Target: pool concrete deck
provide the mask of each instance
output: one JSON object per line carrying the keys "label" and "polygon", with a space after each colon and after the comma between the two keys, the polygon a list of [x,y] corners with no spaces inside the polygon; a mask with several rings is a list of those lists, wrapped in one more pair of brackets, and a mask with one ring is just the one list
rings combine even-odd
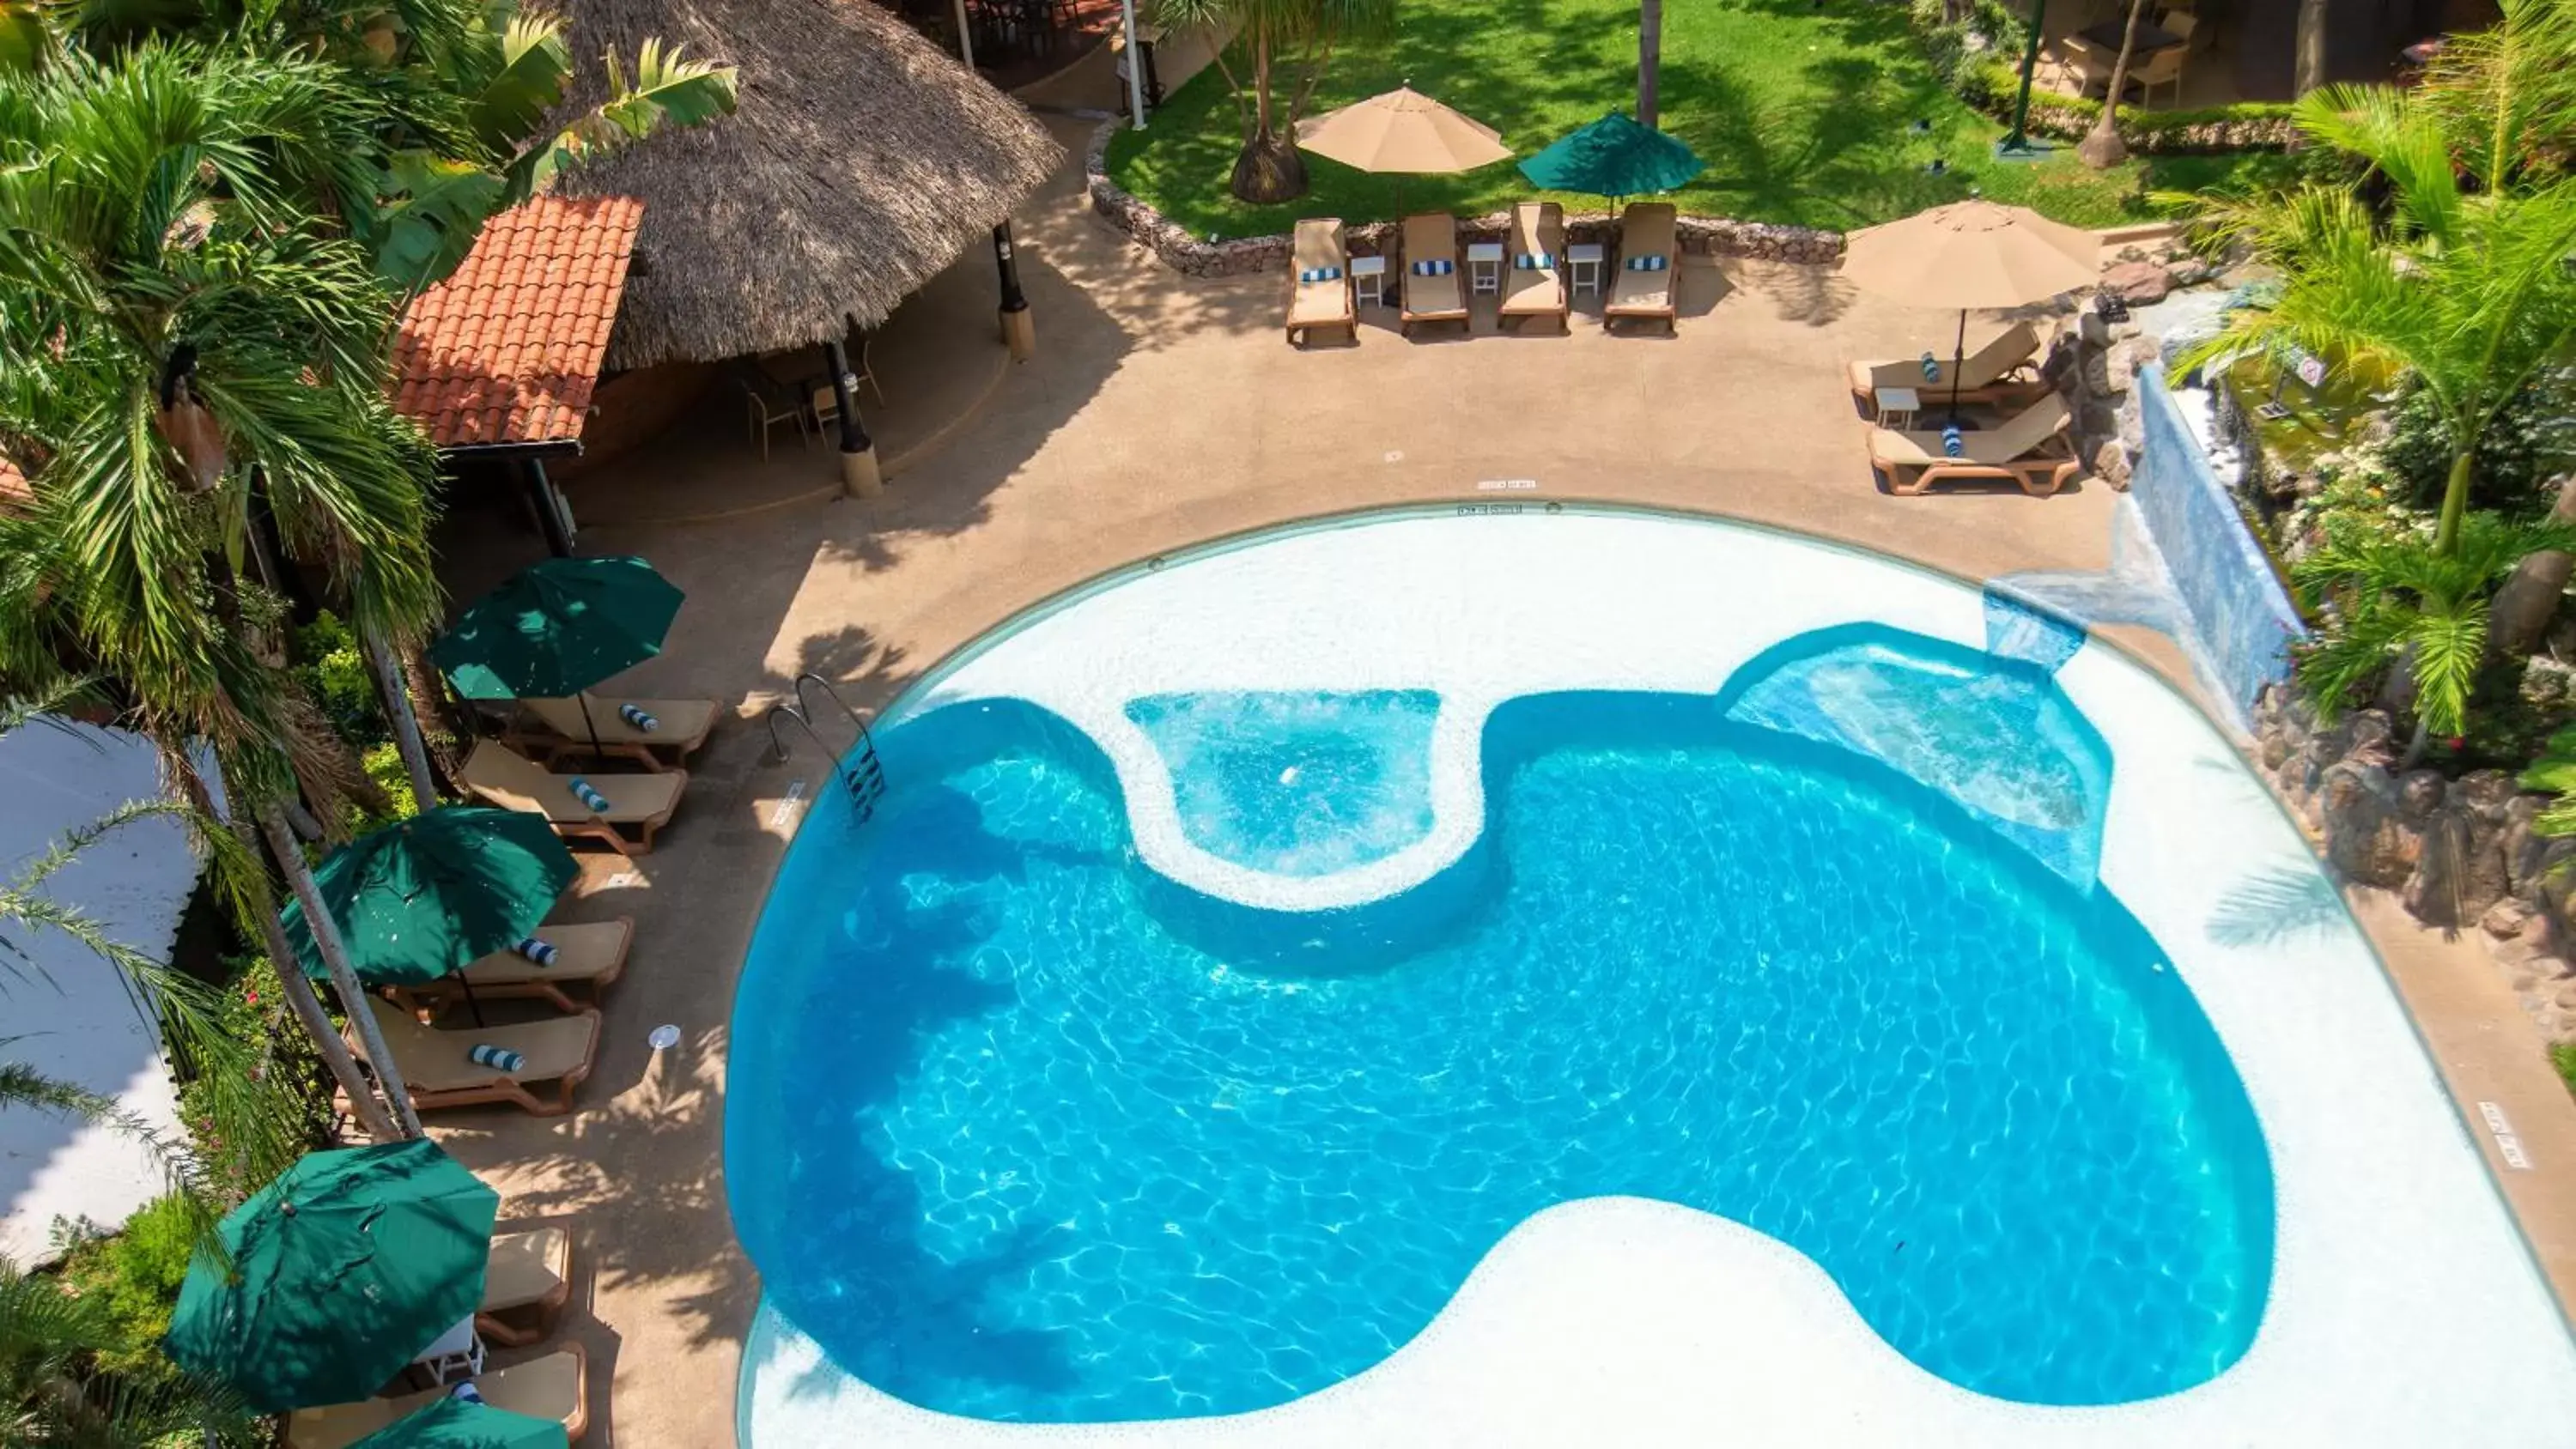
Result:
{"label": "pool concrete deck", "polygon": [[[572,1116],[542,1121],[495,1110],[441,1115],[439,1138],[505,1192],[505,1219],[566,1224],[576,1241],[576,1289],[561,1330],[590,1351],[592,1445],[709,1446],[732,1442],[737,1364],[759,1293],[724,1212],[723,1079],[732,988],[768,883],[798,816],[788,798],[830,783],[811,745],[772,766],[760,714],[806,669],[836,681],[855,706],[875,709],[949,653],[1026,607],[1116,566],[1224,535],[1306,517],[1393,503],[1618,500],[1748,519],[1904,557],[1974,580],[2016,570],[2104,567],[2116,495],[2089,481],[2052,500],[2007,493],[1894,498],[1872,486],[1841,368],[1853,356],[1908,356],[1939,341],[1943,318],[1856,296],[1825,271],[1784,266],[1689,266],[1678,338],[1608,337],[1579,309],[1572,337],[1476,336],[1403,342],[1382,310],[1367,317],[1359,347],[1295,352],[1281,342],[1279,277],[1193,282],[1162,269],[1088,212],[1073,164],[1017,219],[1024,279],[1035,313],[1040,352],[984,389],[944,388],[966,411],[903,424],[920,443],[880,499],[818,498],[794,473],[828,485],[833,459],[788,445],[764,467],[727,416],[681,426],[726,428],[724,449],[680,439],[632,462],[642,509],[619,509],[615,468],[582,481],[583,551],[645,554],[689,594],[663,656],[620,681],[642,692],[713,695],[736,713],[694,762],[687,800],[650,857],[588,859],[570,916],[635,915],[634,964],[608,1001],[601,1059]],[[2533,1167],[2498,1173],[2564,1302],[2576,1286],[2576,1108],[2548,1073],[2536,1034],[2486,964],[2381,910],[2362,913],[2455,1093],[2504,1107]],[[880,370],[992,374],[990,259],[973,255],[932,289],[953,326],[903,328]],[[465,514],[448,527],[447,582],[460,599],[540,554],[515,523]],[[2188,689],[2182,656],[2158,634],[2121,628],[2109,636]],[[644,1036],[662,1022],[681,1028],[681,1045],[656,1056]],[[666,500],[693,484],[712,506],[674,512]],[[1087,127],[1066,121],[1058,132],[1077,156]],[[1532,480],[1527,491],[1480,490],[1486,480]]]}

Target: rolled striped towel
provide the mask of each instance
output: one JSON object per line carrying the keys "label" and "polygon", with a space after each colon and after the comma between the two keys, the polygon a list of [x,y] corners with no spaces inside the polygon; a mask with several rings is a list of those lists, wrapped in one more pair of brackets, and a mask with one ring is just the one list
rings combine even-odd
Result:
{"label": "rolled striped towel", "polygon": [[1413,274],[1427,276],[1437,276],[1454,274],[1455,268],[1455,261],[1448,258],[1431,258],[1416,261],[1411,264]]}
{"label": "rolled striped towel", "polygon": [[1626,265],[1628,270],[1638,272],[1658,272],[1666,270],[1669,264],[1669,258],[1662,254],[1642,254],[1627,258]]}
{"label": "rolled striped towel", "polygon": [[449,1397],[480,1405],[484,1400],[477,1387],[472,1381],[468,1380],[454,1385],[449,1392]]}
{"label": "rolled striped towel", "polygon": [[496,1046],[478,1043],[469,1048],[469,1058],[475,1065],[486,1066],[507,1073],[515,1073],[525,1066],[524,1058],[520,1053]]}
{"label": "rolled striped towel", "polygon": [[521,940],[514,948],[515,952],[540,967],[550,967],[558,959],[559,951],[556,946],[534,936]]}
{"label": "rolled striped towel", "polygon": [[618,713],[628,724],[643,732],[652,732],[658,728],[659,719],[632,701],[619,704]]}
{"label": "rolled striped towel", "polygon": [[1343,274],[1342,268],[1337,264],[1303,269],[1299,274],[1300,284],[1322,283],[1340,280]]}
{"label": "rolled striped towel", "polygon": [[588,809],[595,813],[604,813],[609,807],[609,800],[588,783],[585,777],[574,776],[568,781],[569,792]]}
{"label": "rolled striped towel", "polygon": [[1515,257],[1515,268],[1521,270],[1540,270],[1552,268],[1557,264],[1554,254],[1538,253],[1522,253]]}
{"label": "rolled striped towel", "polygon": [[1928,381],[1939,381],[1941,365],[1933,353],[1927,350],[1920,357],[1919,364],[1923,377]]}
{"label": "rolled striped towel", "polygon": [[1955,458],[1964,455],[1964,438],[1962,429],[1956,423],[1944,427],[1941,432],[1942,448],[1945,455]]}

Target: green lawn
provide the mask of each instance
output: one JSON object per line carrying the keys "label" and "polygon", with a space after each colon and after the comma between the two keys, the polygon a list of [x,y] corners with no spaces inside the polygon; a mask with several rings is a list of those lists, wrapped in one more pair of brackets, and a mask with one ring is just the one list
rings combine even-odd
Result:
{"label": "green lawn", "polygon": [[[2073,223],[2100,227],[2151,216],[2143,194],[2152,189],[2194,190],[2285,166],[2279,156],[2175,157],[2090,172],[2065,154],[2037,164],[1994,162],[1988,148],[2002,130],[1944,89],[1909,31],[1903,6],[1869,0],[1679,0],[1665,6],[1661,122],[1709,163],[1704,177],[1675,196],[1684,211],[1843,230],[1891,219],[1975,190]],[[1396,37],[1336,54],[1311,109],[1320,112],[1407,82],[1497,129],[1521,156],[1613,108],[1634,110],[1636,37],[1635,0],[1407,0]],[[1225,184],[1240,142],[1235,106],[1213,66],[1176,91],[1145,132],[1121,131],[1108,154],[1117,181],[1199,236],[1282,233],[1296,216],[1336,214],[1354,223],[1394,213],[1395,182],[1309,156],[1311,193],[1286,207],[1249,207],[1231,199]],[[1531,195],[1514,166],[1507,162],[1460,176],[1405,178],[1403,207],[1480,214]],[[1601,199],[1566,195],[1569,205],[1600,206]],[[1925,169],[1937,156],[1949,167],[1939,175]]]}

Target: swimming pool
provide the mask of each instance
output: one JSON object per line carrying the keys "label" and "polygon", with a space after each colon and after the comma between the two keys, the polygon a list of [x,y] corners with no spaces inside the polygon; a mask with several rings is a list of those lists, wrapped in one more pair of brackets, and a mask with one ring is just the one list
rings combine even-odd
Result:
{"label": "swimming pool", "polygon": [[[1409,517],[1289,535],[1172,564],[1074,600],[977,651],[892,710],[878,743],[892,789],[864,824],[826,792],[780,872],[737,1001],[725,1150],[736,1226],[767,1287],[764,1335],[793,1336],[803,1368],[746,1367],[746,1443],[835,1442],[797,1429],[754,1430],[766,1374],[776,1424],[800,1424],[799,1397],[912,1405],[934,1424],[1252,1423],[1337,1402],[1409,1352],[1531,1224],[1637,1197],[1747,1229],[1819,1270],[1882,1349],[1973,1403],[2123,1407],[2222,1387],[2269,1330],[2279,1249],[2273,1145],[2192,976],[2106,875],[2127,762],[2061,680],[2080,675],[2081,633],[1950,583],[1751,531],[1624,516]],[[1321,603],[1326,584],[1384,577],[1408,599],[1502,600],[1503,628],[1387,627],[1389,599]],[[1770,605],[1713,628],[1693,585],[1652,577],[1658,550],[1707,565]],[[1544,574],[1596,549],[1585,593],[1550,593]],[[1598,624],[1675,614],[1657,649]],[[1876,589],[1837,599],[1806,576],[1859,569]],[[1513,575],[1513,595],[1474,592],[1491,570]]]}

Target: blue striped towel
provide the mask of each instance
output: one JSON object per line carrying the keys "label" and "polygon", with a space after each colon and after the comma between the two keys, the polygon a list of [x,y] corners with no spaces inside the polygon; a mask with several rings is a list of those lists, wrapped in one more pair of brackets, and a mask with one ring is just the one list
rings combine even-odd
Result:
{"label": "blue striped towel", "polygon": [[1298,280],[1301,284],[1320,283],[1341,280],[1343,273],[1342,267],[1335,265],[1329,265],[1301,270]]}
{"label": "blue striped towel", "polygon": [[1945,455],[1956,458],[1964,455],[1964,438],[1962,429],[1956,423],[1944,427],[1941,432],[1942,448]]}
{"label": "blue striped towel", "polygon": [[491,1045],[478,1043],[469,1048],[469,1059],[477,1065],[490,1067],[505,1073],[514,1073],[525,1067],[524,1057],[517,1052]]}
{"label": "blue striped towel", "polygon": [[619,704],[618,713],[628,724],[640,731],[649,733],[658,729],[659,719],[632,701]]}
{"label": "blue striped towel", "polygon": [[521,940],[514,948],[515,952],[540,967],[550,967],[558,959],[559,949],[552,944],[534,936]]}
{"label": "blue striped towel", "polygon": [[1455,261],[1448,258],[1428,258],[1411,263],[1411,269],[1414,274],[1426,276],[1441,276],[1453,274],[1455,270]]}
{"label": "blue striped towel", "polygon": [[568,781],[569,792],[588,809],[595,813],[605,813],[611,803],[583,777],[575,776]]}
{"label": "blue striped towel", "polygon": [[485,1401],[473,1381],[469,1380],[457,1384],[449,1390],[449,1397],[480,1405]]}
{"label": "blue striped towel", "polygon": [[1659,272],[1668,269],[1669,259],[1663,254],[1642,254],[1627,258],[1625,263],[1627,270],[1638,272]]}
{"label": "blue striped towel", "polygon": [[1920,356],[1919,365],[1925,381],[1938,382],[1941,372],[1941,364],[1931,351],[1926,351]]}
{"label": "blue striped towel", "polygon": [[1553,254],[1539,253],[1524,253],[1515,257],[1515,268],[1521,270],[1541,270],[1553,268],[1557,265],[1557,259]]}

